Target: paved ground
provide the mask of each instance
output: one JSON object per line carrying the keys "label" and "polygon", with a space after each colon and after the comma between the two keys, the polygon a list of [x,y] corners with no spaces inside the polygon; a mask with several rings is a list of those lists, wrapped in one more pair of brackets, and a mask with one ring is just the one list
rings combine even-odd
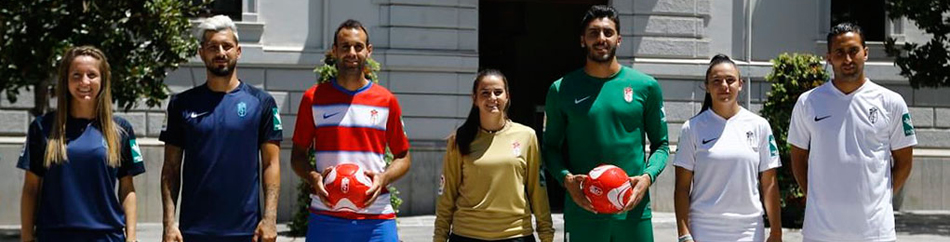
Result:
{"label": "paved ground", "polygon": [[[920,211],[900,213],[896,217],[898,236],[898,241],[905,242],[936,242],[945,241],[950,242],[950,211]],[[434,216],[414,216],[412,217],[402,217],[397,220],[401,240],[406,242],[431,241]],[[662,213],[654,212],[654,228],[655,240],[659,242],[676,241],[676,231],[673,213]],[[161,225],[156,223],[139,224],[139,239],[143,242],[160,242],[161,234]],[[19,241],[18,228],[9,227],[0,227],[0,242],[10,242]],[[794,229],[784,229],[784,241],[802,241],[800,230]],[[555,214],[553,218],[557,232],[555,241],[562,241],[563,221],[561,214]],[[304,242],[304,238],[296,238],[281,236],[277,241],[284,242]],[[283,224],[277,228],[284,235],[289,229]]]}

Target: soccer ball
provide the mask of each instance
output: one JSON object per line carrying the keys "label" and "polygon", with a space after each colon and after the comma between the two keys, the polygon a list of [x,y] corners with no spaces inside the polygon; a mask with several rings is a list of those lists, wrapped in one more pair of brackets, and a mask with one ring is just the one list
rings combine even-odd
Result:
{"label": "soccer ball", "polygon": [[616,213],[622,210],[632,197],[632,188],[628,179],[626,172],[620,168],[613,165],[600,165],[589,172],[587,177],[581,185],[586,198],[590,201],[595,210],[599,213]]}
{"label": "soccer ball", "polygon": [[327,198],[328,202],[332,207],[330,209],[334,211],[349,211],[354,212],[363,209],[363,205],[369,197],[365,193],[372,186],[372,181],[370,177],[366,176],[362,167],[356,164],[347,163],[335,166],[329,173],[325,175],[324,184],[328,194]]}

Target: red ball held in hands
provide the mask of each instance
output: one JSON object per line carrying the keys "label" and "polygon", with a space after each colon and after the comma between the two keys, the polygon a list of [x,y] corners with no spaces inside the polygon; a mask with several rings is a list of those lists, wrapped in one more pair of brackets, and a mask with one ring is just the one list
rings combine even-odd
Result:
{"label": "red ball held in hands", "polygon": [[595,211],[608,214],[620,212],[631,199],[633,191],[627,175],[624,170],[613,165],[608,165],[604,164],[593,169],[588,173],[588,177],[582,182],[581,186],[586,197],[591,203]]}
{"label": "red ball held in hands", "polygon": [[366,192],[372,185],[372,179],[366,175],[363,168],[357,164],[348,163],[335,166],[325,177],[324,181],[325,187],[328,193],[327,200],[332,206],[330,209],[334,211],[349,211],[354,212],[363,209],[363,205],[369,197]]}

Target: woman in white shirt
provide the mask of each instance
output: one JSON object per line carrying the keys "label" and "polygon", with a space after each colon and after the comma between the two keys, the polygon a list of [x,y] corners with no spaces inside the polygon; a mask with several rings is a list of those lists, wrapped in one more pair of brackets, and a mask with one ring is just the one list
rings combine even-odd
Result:
{"label": "woman in white shirt", "polygon": [[[763,213],[767,212],[771,228],[767,237],[767,241],[781,241],[782,236],[778,187],[775,168],[780,166],[779,155],[769,124],[765,119],[739,106],[736,99],[744,84],[735,63],[727,56],[720,54],[712,59],[706,74],[705,87],[707,91],[701,112],[683,124],[674,161],[676,181],[674,199],[679,241],[766,241]],[[760,186],[764,197],[764,211],[760,196]]]}

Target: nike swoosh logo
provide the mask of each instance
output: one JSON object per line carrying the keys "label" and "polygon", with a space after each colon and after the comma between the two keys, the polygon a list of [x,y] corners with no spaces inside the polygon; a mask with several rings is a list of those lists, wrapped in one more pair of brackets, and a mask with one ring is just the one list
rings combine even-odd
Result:
{"label": "nike swoosh logo", "polygon": [[190,118],[196,118],[200,116],[202,116],[209,113],[210,112],[205,112],[199,113],[193,112],[190,114]]}
{"label": "nike swoosh logo", "polygon": [[827,115],[829,116],[820,117],[820,118],[816,116],[814,119],[815,122],[817,122],[825,119],[831,117],[831,115]]}
{"label": "nike swoosh logo", "polygon": [[578,104],[588,99],[589,98],[591,97],[589,96],[579,99],[575,99],[574,102],[576,104]]}
{"label": "nike swoosh logo", "polygon": [[341,113],[342,112],[338,112],[330,114],[325,113],[323,114],[323,118],[326,119],[330,118],[331,117]]}
{"label": "nike swoosh logo", "polygon": [[712,138],[714,139],[705,140],[705,138],[702,142],[702,144],[706,144],[713,141],[719,139],[717,138]]}

